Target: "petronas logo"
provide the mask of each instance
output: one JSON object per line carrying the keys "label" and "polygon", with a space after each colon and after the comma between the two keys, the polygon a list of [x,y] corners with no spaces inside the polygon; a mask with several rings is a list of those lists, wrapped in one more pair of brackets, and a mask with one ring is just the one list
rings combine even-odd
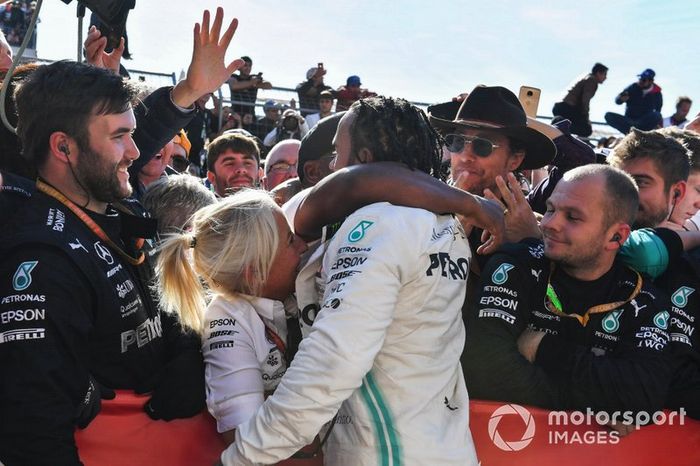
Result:
{"label": "petronas logo", "polygon": [[493,283],[499,285],[504,284],[508,279],[508,272],[515,267],[511,264],[507,263],[503,263],[493,273],[491,278]]}
{"label": "petronas logo", "polygon": [[367,230],[374,222],[362,220],[352,229],[348,235],[348,241],[352,243],[358,242],[363,239]]}
{"label": "petronas logo", "polygon": [[668,320],[670,316],[669,312],[667,311],[663,311],[656,314],[653,319],[654,324],[659,328],[665,331],[668,327]]}
{"label": "petronas logo", "polygon": [[38,261],[27,261],[20,264],[13,277],[13,287],[15,291],[22,291],[26,289],[31,285],[32,281],[31,273],[38,263]]}
{"label": "petronas logo", "polygon": [[620,325],[619,321],[619,317],[623,311],[618,309],[610,312],[602,321],[602,328],[608,333],[614,333],[619,329]]}
{"label": "petronas logo", "polygon": [[683,286],[676,290],[673,294],[671,298],[674,305],[675,305],[681,308],[685,307],[687,305],[689,296],[696,290],[687,286]]}

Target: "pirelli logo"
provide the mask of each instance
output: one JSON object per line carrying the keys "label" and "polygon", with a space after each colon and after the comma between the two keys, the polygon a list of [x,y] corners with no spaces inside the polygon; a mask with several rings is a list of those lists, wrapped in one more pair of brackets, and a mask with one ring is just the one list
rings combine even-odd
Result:
{"label": "pirelli logo", "polygon": [[24,329],[19,329],[0,332],[0,344],[3,343],[15,341],[30,340],[42,339],[45,338],[45,328],[26,328]]}
{"label": "pirelli logo", "polygon": [[502,310],[496,309],[483,309],[479,311],[479,318],[496,318],[501,319],[505,321],[510,324],[514,324],[516,319],[514,316]]}

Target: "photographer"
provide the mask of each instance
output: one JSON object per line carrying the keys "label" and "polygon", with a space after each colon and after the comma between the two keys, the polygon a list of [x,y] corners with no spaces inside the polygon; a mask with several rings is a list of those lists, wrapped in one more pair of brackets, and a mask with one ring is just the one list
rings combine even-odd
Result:
{"label": "photographer", "polygon": [[288,139],[292,139],[301,140],[308,131],[308,127],[304,118],[294,109],[288,109],[283,112],[282,117],[279,121],[277,127],[267,134],[263,142],[265,146],[272,147],[280,141]]}
{"label": "photographer", "polygon": [[250,57],[244,56],[240,58],[245,62],[245,66],[238,70],[239,74],[233,74],[228,81],[231,93],[232,107],[233,112],[243,115],[248,114],[255,115],[255,105],[258,89],[270,89],[273,84],[263,79],[262,72],[255,74],[251,74],[252,66],[252,61]]}

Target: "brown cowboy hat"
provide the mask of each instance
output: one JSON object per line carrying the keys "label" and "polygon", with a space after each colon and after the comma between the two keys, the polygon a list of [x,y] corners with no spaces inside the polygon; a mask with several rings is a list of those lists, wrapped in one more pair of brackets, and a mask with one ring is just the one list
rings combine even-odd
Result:
{"label": "brown cowboy hat", "polygon": [[539,168],[551,163],[557,152],[556,147],[551,139],[542,133],[528,126],[525,111],[516,96],[506,88],[498,86],[491,87],[478,85],[463,102],[446,102],[428,107],[429,122],[441,133],[451,132],[460,127],[493,130],[521,141],[525,146],[526,152],[520,169],[532,169]]}

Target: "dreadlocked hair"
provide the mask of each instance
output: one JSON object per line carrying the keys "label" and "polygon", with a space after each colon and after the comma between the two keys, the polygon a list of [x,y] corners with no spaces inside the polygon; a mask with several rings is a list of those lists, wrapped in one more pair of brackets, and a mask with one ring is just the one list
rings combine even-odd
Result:
{"label": "dreadlocked hair", "polygon": [[442,148],[441,138],[429,123],[425,113],[404,99],[379,96],[358,100],[349,109],[357,115],[350,129],[352,153],[356,155],[359,149],[366,148],[370,150],[374,161],[387,161],[402,162],[412,169],[420,170],[441,180],[445,180],[445,171],[441,168]]}

